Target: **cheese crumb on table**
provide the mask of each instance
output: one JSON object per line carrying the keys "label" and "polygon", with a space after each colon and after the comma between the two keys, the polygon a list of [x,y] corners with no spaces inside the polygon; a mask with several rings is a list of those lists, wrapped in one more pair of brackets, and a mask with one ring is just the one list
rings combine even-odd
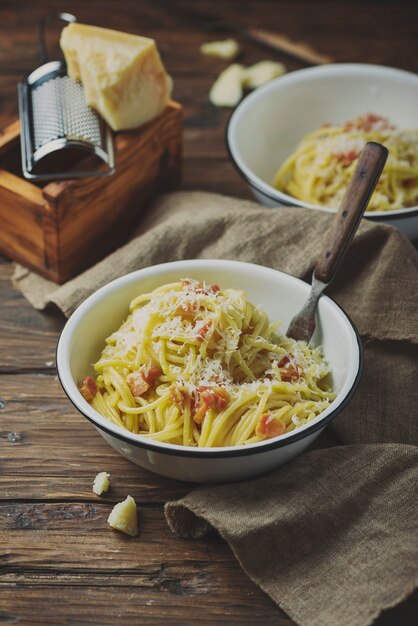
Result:
{"label": "cheese crumb on table", "polygon": [[201,45],[200,51],[203,55],[215,57],[231,61],[236,58],[240,51],[239,44],[235,40],[231,39],[226,40],[209,42]]}
{"label": "cheese crumb on table", "polygon": [[100,496],[103,493],[108,491],[109,487],[109,482],[110,474],[106,472],[101,472],[97,474],[94,480],[93,487],[93,491],[95,494]]}
{"label": "cheese crumb on table", "polygon": [[265,60],[248,67],[238,64],[232,64],[218,76],[209,93],[209,99],[214,105],[224,107],[235,107],[243,97],[243,89],[255,89],[286,72],[286,68],[282,63],[278,63],[274,61]]}
{"label": "cheese crumb on table", "polygon": [[286,72],[286,67],[281,63],[269,60],[265,60],[257,63],[244,69],[243,76],[243,84],[246,89],[255,89],[276,77],[280,76]]}
{"label": "cheese crumb on table", "polygon": [[217,106],[232,107],[236,106],[243,96],[242,84],[244,67],[239,64],[233,64],[221,73],[213,85],[209,94],[209,98],[212,103]]}
{"label": "cheese crumb on table", "polygon": [[135,501],[129,494],[125,500],[115,505],[109,516],[107,521],[111,527],[124,533],[132,537],[136,537],[138,533],[137,510]]}

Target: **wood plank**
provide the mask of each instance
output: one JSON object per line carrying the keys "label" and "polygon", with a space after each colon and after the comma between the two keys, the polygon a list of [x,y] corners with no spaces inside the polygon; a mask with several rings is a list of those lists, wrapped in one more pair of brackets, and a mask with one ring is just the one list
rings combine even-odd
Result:
{"label": "wood plank", "polygon": [[6,155],[9,156],[9,152],[16,149],[19,145],[20,139],[20,123],[18,119],[17,119],[5,128],[0,130],[0,158]]}
{"label": "wood plank", "polygon": [[83,574],[141,576],[154,576],[163,564],[173,570],[188,566],[193,561],[197,561],[199,569],[210,568],[211,564],[232,562],[231,554],[216,534],[201,541],[182,539],[172,534],[165,521],[162,507],[152,508],[143,507],[138,499],[138,520],[141,534],[134,539],[110,528],[106,520],[112,509],[112,504],[99,502],[94,504],[80,503],[14,503],[0,506],[1,529],[9,531],[6,544],[4,532],[0,538],[2,574],[9,576],[27,571],[46,574],[54,572],[59,573],[62,583],[66,578],[66,572]]}
{"label": "wood plank", "polygon": [[[202,586],[196,588],[196,592],[188,594],[185,585],[180,585],[177,578],[162,578],[159,588],[134,583],[128,587],[113,586],[112,581],[108,584],[102,582],[100,587],[91,585],[89,576],[87,586],[83,580],[72,586],[65,585],[52,586],[46,582],[35,587],[24,586],[20,583],[1,588],[2,606],[0,617],[5,623],[42,625],[95,626],[113,626],[125,623],[131,624],[152,625],[194,626],[198,624],[235,624],[241,626],[253,626],[259,624],[281,626],[289,626],[294,623],[274,606],[268,597],[254,598],[255,593],[253,589],[243,588],[235,578],[215,595],[212,590],[202,590]],[[227,601],[221,601],[222,597],[228,597]]]}
{"label": "wood plank", "polygon": [[[241,2],[238,15],[234,2],[222,3],[222,18],[240,24],[255,25],[272,29],[272,25],[279,31],[296,40],[302,40],[341,61],[363,61],[402,64],[407,69],[416,69],[416,59],[411,53],[411,41],[414,36],[417,13],[416,5],[406,0],[397,2],[395,11],[391,3],[355,2],[356,10],[352,10],[352,3],[339,3],[338,7],[332,7],[332,3],[324,1],[313,3],[308,0],[289,0],[280,2],[276,18],[274,3],[265,0],[257,3]],[[219,20],[219,11],[214,10],[211,0],[200,1],[198,7],[186,2],[178,3],[157,2],[153,4],[131,0],[124,0],[124,10],[104,12],[102,3],[97,0],[90,0],[87,6],[82,0],[72,0],[71,9],[81,21],[92,22],[103,26],[156,37],[169,69],[176,67],[177,59],[183,59],[184,70],[194,65],[184,51],[196,41],[212,39],[217,36],[205,30],[208,21],[197,16],[210,14]],[[39,65],[39,58],[35,26],[41,16],[62,8],[58,1],[39,1],[27,10],[28,3],[21,2],[17,10],[7,3],[0,7],[0,23],[2,27],[2,39],[5,43],[0,53],[0,68],[7,69],[12,58],[14,66],[24,73]],[[51,59],[59,53],[57,42],[61,26],[51,24]],[[181,7],[197,15],[196,20],[188,20]],[[347,46],[347,33],[351,34],[355,45]],[[273,54],[265,49],[265,57]]]}
{"label": "wood plank", "polygon": [[[141,617],[141,623],[156,623],[164,616],[164,623],[215,623],[255,623],[288,625],[292,623],[246,576],[230,552],[216,534],[199,541],[184,540],[173,536],[165,522],[161,508],[149,509],[139,506],[140,536],[134,540],[110,529],[105,521],[111,507],[107,504],[66,504],[26,503],[0,506],[0,527],[10,532],[0,535],[1,572],[1,607],[3,614],[29,620],[33,623],[71,623],[75,617],[83,624],[99,619],[104,625],[123,618]],[[401,615],[410,616],[416,605],[418,593],[402,605]],[[38,621],[33,621],[33,610],[35,606]],[[49,621],[52,607],[55,621]],[[385,615],[377,623],[385,624]],[[413,623],[407,618],[403,623]],[[171,622],[170,615],[177,621]]]}
{"label": "wood plank", "polygon": [[[55,361],[55,352],[58,335],[63,326],[65,319],[61,314],[43,313],[35,310],[25,299],[20,292],[14,289],[11,283],[11,277],[13,273],[13,265],[4,258],[0,256],[0,373],[9,373],[23,371],[31,371],[48,372]],[[1,398],[4,387],[2,386],[0,392]]]}
{"label": "wood plank", "polygon": [[[11,173],[0,169],[0,218],[2,226],[0,236],[0,253],[14,256],[17,261],[26,262],[35,267],[42,265],[44,258],[44,245],[43,226],[42,203],[34,203],[32,199],[21,194],[21,191],[30,185],[25,181],[21,181]],[[32,195],[36,196],[37,188]]]}
{"label": "wood plank", "polygon": [[[255,587],[243,588],[235,578],[231,585],[226,586],[215,596],[200,584],[195,594],[185,594],[185,585],[178,584],[178,578],[167,578],[163,572],[159,589],[146,583],[127,585],[120,584],[119,576],[95,579],[91,574],[87,579],[76,576],[72,585],[60,584],[60,577],[55,574],[44,577],[37,574],[33,585],[22,584],[21,577],[12,583],[0,584],[2,603],[0,618],[7,624],[59,625],[72,626],[113,626],[124,623],[159,626],[163,623],[175,626],[185,626],[227,624],[235,624],[239,626],[250,626],[259,625],[290,626],[294,623],[274,606],[269,598],[263,594],[262,598],[255,598]],[[418,609],[417,600],[409,599],[397,608],[386,611],[374,622],[374,626],[388,626],[413,624]],[[223,600],[228,592],[228,601]]]}
{"label": "wood plank", "polygon": [[183,163],[184,182],[182,186],[183,190],[196,190],[205,191],[249,199],[253,199],[249,187],[235,170],[229,161],[198,159],[185,159]]}
{"label": "wood plank", "polygon": [[111,489],[106,497],[110,501],[115,502],[126,497],[127,491],[148,503],[164,502],[168,499],[187,493],[190,489],[189,485],[157,476],[129,462],[110,447],[91,424],[70,404],[55,376],[31,374],[3,377],[0,414],[0,446],[1,452],[0,499],[31,497],[33,499],[72,499],[77,498],[89,501],[95,498],[92,492],[92,482],[98,471],[108,471],[111,475]]}

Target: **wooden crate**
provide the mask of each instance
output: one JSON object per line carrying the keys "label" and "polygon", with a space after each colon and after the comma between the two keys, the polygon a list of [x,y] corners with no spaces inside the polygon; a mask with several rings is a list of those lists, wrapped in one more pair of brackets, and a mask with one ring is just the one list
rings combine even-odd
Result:
{"label": "wooden crate", "polygon": [[142,209],[158,194],[176,188],[179,184],[181,159],[182,110],[179,104],[172,101],[158,118],[138,130],[117,133],[115,137],[116,172],[113,176],[50,182],[42,186],[23,179],[20,161],[20,129],[18,120],[1,131],[0,138],[0,252],[57,283],[63,283],[102,258],[125,240],[138,223]]}

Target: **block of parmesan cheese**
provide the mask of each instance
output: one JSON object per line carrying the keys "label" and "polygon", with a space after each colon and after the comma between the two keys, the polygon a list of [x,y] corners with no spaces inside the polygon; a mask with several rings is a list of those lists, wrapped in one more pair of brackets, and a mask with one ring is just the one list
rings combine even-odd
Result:
{"label": "block of parmesan cheese", "polygon": [[139,126],[153,119],[163,111],[171,95],[172,82],[163,65],[154,40],[145,37],[78,23],[72,23],[63,29],[60,42],[66,60],[68,76],[81,81],[84,87],[87,104],[99,112],[108,123],[113,130],[131,129]]}

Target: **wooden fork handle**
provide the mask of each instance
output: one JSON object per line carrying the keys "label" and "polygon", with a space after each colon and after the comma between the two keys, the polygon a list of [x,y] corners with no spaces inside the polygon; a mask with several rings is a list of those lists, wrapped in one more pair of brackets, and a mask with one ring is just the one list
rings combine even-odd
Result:
{"label": "wooden fork handle", "polygon": [[317,261],[314,271],[314,276],[319,280],[325,283],[331,282],[346,251],[356,231],[385,164],[388,154],[388,150],[380,144],[370,141],[362,150],[354,173],[337,213],[327,234],[326,241]]}
{"label": "wooden fork handle", "polygon": [[309,64],[316,65],[332,63],[331,57],[320,53],[304,42],[294,42],[284,35],[259,28],[251,27],[245,30],[245,34],[252,40],[296,58]]}

